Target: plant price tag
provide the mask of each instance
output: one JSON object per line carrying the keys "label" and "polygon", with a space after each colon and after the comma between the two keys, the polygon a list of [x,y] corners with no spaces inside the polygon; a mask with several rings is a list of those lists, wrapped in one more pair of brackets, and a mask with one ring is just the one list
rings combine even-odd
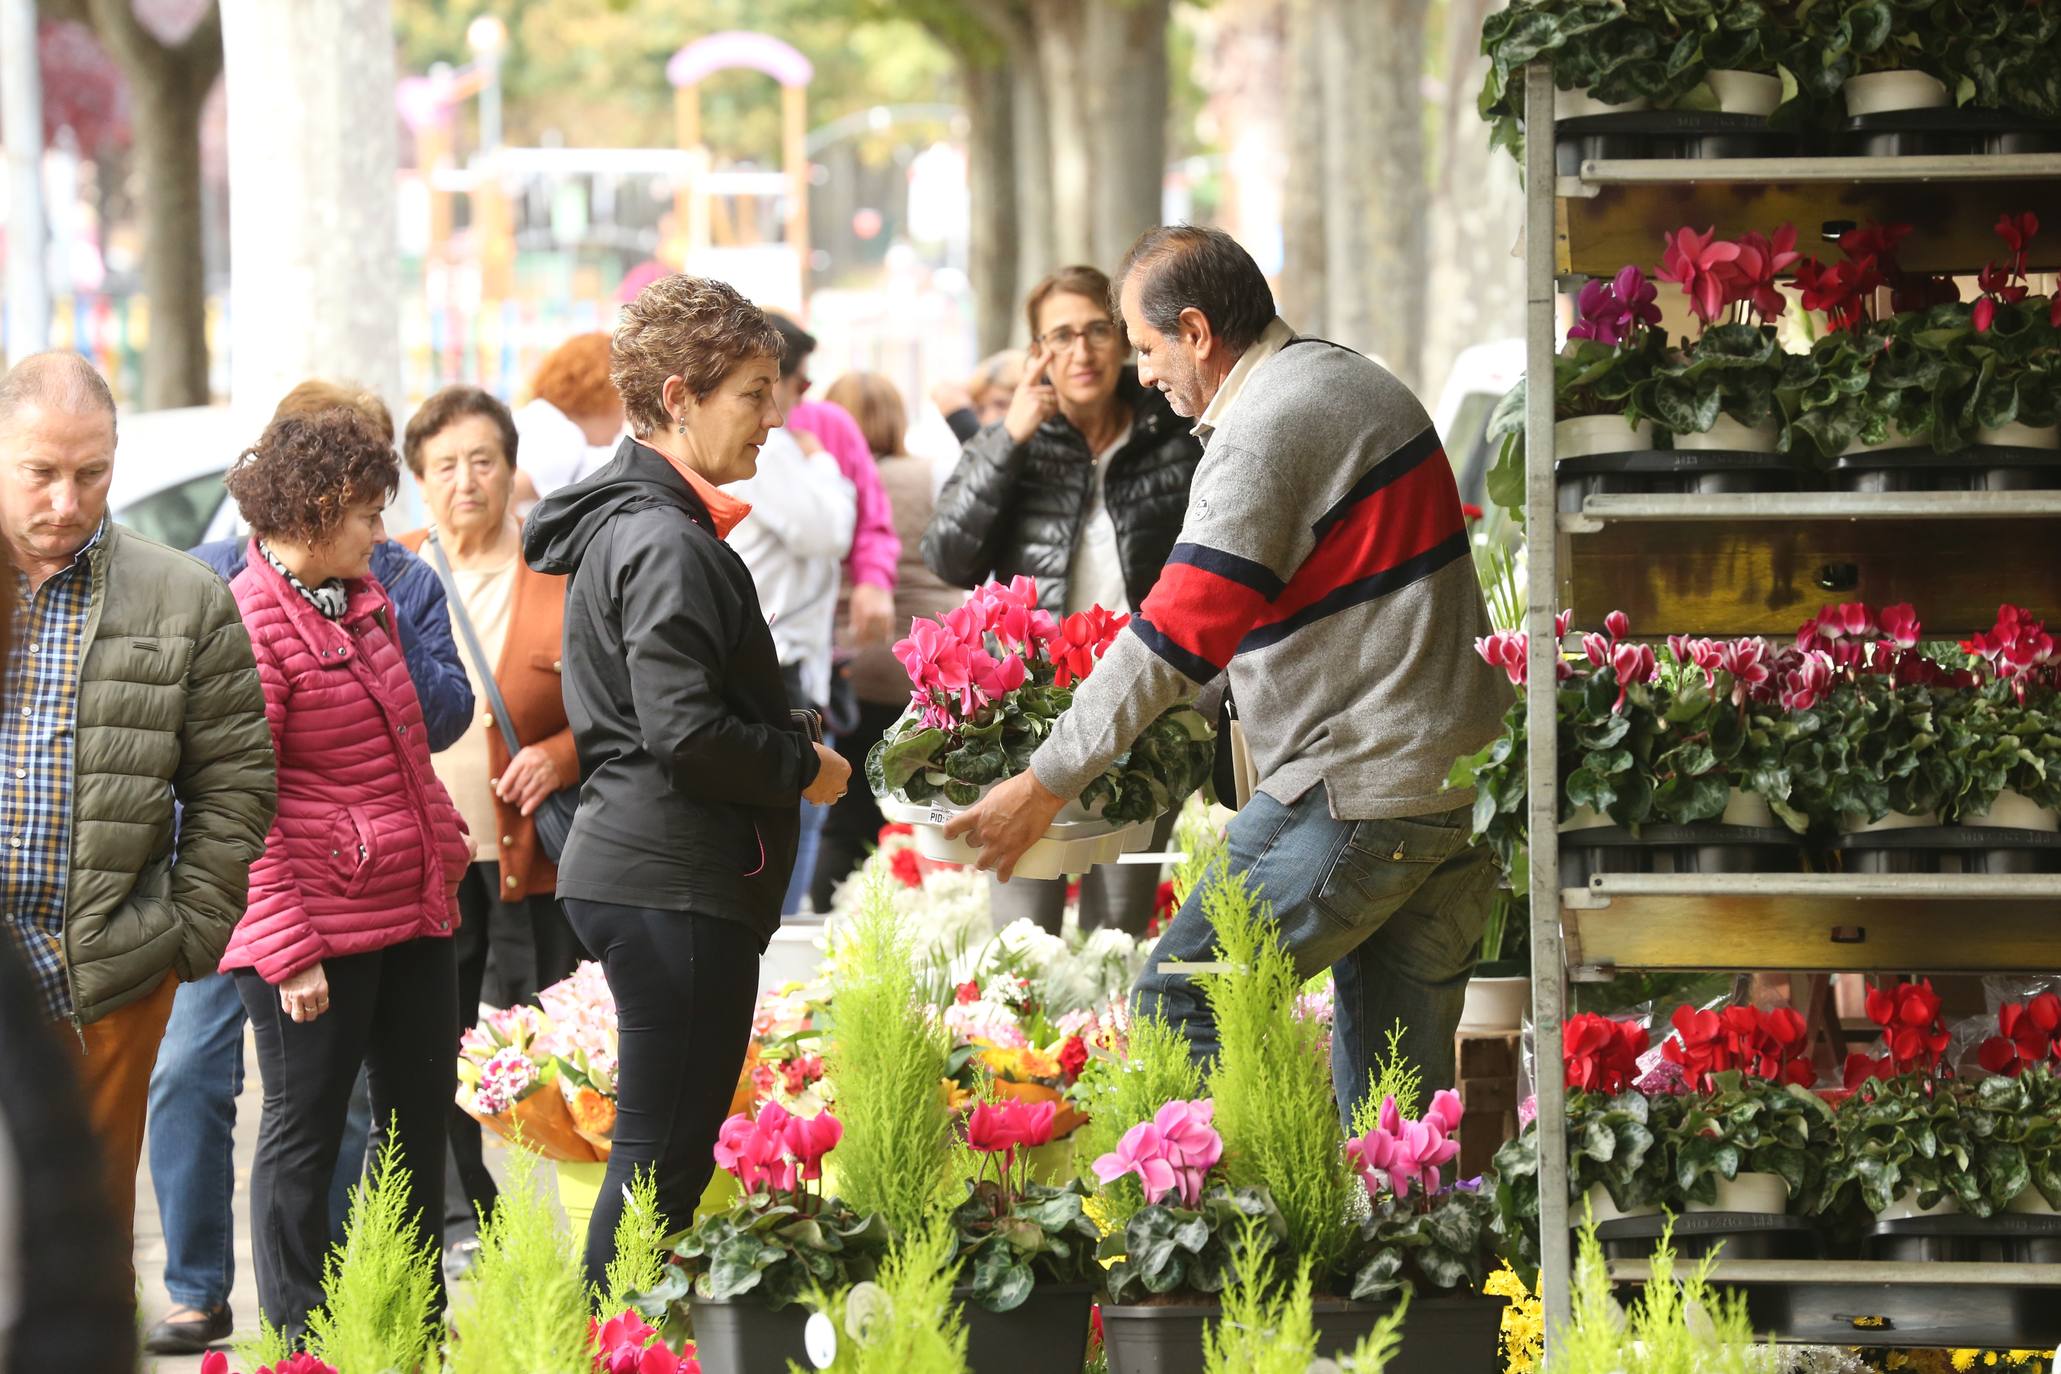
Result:
{"label": "plant price tag", "polygon": [[821,1370],[830,1368],[835,1361],[837,1350],[837,1334],[835,1326],[829,1315],[823,1312],[816,1312],[809,1317],[804,1330],[805,1351],[814,1368]]}

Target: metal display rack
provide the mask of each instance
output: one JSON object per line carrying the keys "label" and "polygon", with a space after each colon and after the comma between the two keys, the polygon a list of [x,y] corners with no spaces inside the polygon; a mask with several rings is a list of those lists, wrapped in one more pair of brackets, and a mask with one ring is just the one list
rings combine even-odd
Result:
{"label": "metal display rack", "polygon": [[[1559,510],[1554,443],[1554,369],[1557,293],[1562,276],[1610,276],[1625,262],[1650,261],[1664,233],[1686,222],[1730,236],[1789,220],[1805,230],[1874,218],[1918,224],[1905,265],[1923,271],[1971,273],[1995,251],[1989,228],[2000,208],[2029,207],[2061,224],[2061,155],[1586,161],[1574,177],[1556,176],[1551,68],[1536,62],[1526,72],[1527,435],[1529,714],[1535,722],[1555,719],[1555,608],[1625,609],[1640,634],[1786,635],[1828,601],[1919,602],[1942,633],[1986,630],[2003,595],[1993,524],[2009,520],[2012,539],[2027,549],[2061,549],[2061,492],[1588,496],[1577,513]],[[1528,733],[1532,964],[1537,1065],[1558,1066],[1568,981],[1623,970],[2032,972],[2061,968],[2061,878],[1977,875],[1610,874],[1561,890],[1555,730]],[[1787,1340],[1864,1345],[1995,1345],[2009,1320],[1998,1294],[2033,1288],[2046,1311],[2061,1310],[2061,1264],[1719,1261],[1715,1274],[1786,1314],[1764,1334]],[[1565,1131],[1541,1129],[1538,1179],[1547,1336],[1568,1321],[1571,1265]],[[2011,590],[2027,601],[2061,606],[2061,557],[2013,560]],[[1565,1087],[1557,1070],[1536,1075],[1539,1121],[1564,1121]],[[1949,1307],[1903,1301],[1922,1287],[1954,1295]],[[1611,1262],[1618,1280],[1643,1278],[1643,1260]],[[1953,940],[1938,939],[1943,920],[1955,920]]]}

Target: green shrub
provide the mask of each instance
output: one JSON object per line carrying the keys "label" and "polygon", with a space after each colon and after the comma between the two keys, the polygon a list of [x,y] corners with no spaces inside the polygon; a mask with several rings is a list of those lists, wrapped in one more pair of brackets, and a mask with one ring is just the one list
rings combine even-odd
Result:
{"label": "green shrub", "polygon": [[538,1157],[520,1149],[507,1151],[510,1171],[491,1214],[482,1220],[477,1257],[464,1282],[469,1298],[454,1303],[453,1337],[447,1367],[449,1374],[506,1374],[517,1369],[536,1374],[587,1374],[593,1363],[589,1292],[573,1254],[572,1242],[537,1179]]}
{"label": "green shrub", "polygon": [[1094,1160],[1114,1151],[1126,1131],[1150,1119],[1168,1102],[1200,1098],[1203,1090],[1202,1071],[1191,1059],[1187,1037],[1171,1025],[1156,1006],[1132,1018],[1127,1053],[1122,1057],[1096,1057],[1083,1070],[1074,1092],[1089,1119],[1076,1133],[1075,1161],[1081,1177],[1097,1195],[1096,1217],[1105,1230],[1120,1231],[1132,1215],[1146,1204],[1141,1183],[1129,1173],[1104,1186],[1093,1173]]}
{"label": "green shrub", "polygon": [[1265,1186],[1285,1221],[1293,1254],[1308,1261],[1321,1279],[1328,1279],[1342,1259],[1350,1233],[1346,1223],[1355,1182],[1343,1155],[1343,1138],[1321,1026],[1295,1015],[1300,981],[1267,905],[1253,898],[1244,877],[1221,865],[1212,872],[1202,899],[1218,938],[1216,957],[1228,970],[1197,976],[1217,1024],[1220,1049],[1207,1078],[1215,1106],[1214,1123],[1224,1139],[1229,1176],[1234,1184]]}
{"label": "green shrub", "polygon": [[[951,1261],[954,1239],[951,1226],[935,1213],[904,1235],[880,1266],[877,1283],[864,1281],[831,1298],[819,1298],[812,1305],[828,1316],[836,1339],[836,1356],[827,1368],[830,1374],[965,1374],[967,1336],[952,1291],[959,1267]],[[800,1366],[789,1364],[793,1374],[807,1374]]]}
{"label": "green shrub", "polygon": [[[438,1333],[435,1312],[439,1250],[435,1241],[421,1237],[408,1207],[408,1177],[393,1129],[389,1129],[369,1178],[351,1190],[344,1242],[324,1261],[323,1306],[309,1314],[305,1344],[310,1354],[341,1371],[413,1370],[420,1366],[434,1367]],[[428,1167],[443,1168],[439,1159]]]}
{"label": "green shrub", "polygon": [[605,1316],[621,1312],[635,1295],[656,1287],[666,1270],[666,1239],[668,1224],[658,1207],[655,1171],[648,1167],[634,1172],[625,1206],[615,1232],[615,1257],[606,1269],[606,1292],[600,1307]]}
{"label": "green shrub", "polygon": [[1246,1258],[1223,1293],[1221,1317],[1204,1331],[1204,1374],[1306,1374],[1317,1355],[1313,1313],[1311,1263],[1306,1256],[1300,1263],[1294,1283],[1283,1293],[1274,1282],[1274,1264],[1265,1252],[1256,1221],[1246,1223],[1248,1233],[1239,1250]]}
{"label": "green shrub", "polygon": [[832,982],[833,1025],[825,1049],[826,1074],[838,1087],[837,1113],[845,1128],[837,1153],[838,1195],[862,1216],[879,1214],[896,1234],[912,1231],[942,1206],[949,1172],[951,1121],[939,1084],[946,1075],[951,1042],[941,1023],[926,1012],[923,981],[910,940],[901,931],[882,875],[868,875],[864,897],[845,937]]}

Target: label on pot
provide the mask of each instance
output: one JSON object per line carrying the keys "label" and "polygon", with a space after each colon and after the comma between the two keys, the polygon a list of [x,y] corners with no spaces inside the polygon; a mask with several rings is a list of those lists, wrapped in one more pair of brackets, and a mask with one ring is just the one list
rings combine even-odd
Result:
{"label": "label on pot", "polygon": [[815,1312],[809,1318],[804,1329],[804,1341],[806,1354],[814,1368],[821,1370],[830,1368],[835,1361],[837,1350],[837,1334],[834,1323],[825,1312]]}

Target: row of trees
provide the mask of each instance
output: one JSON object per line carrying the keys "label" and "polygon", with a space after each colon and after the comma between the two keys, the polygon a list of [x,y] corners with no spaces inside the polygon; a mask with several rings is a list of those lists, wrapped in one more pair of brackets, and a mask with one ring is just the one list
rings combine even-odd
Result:
{"label": "row of trees", "polygon": [[[1518,315],[1518,278],[1508,251],[1518,209],[1508,169],[1489,160],[1471,110],[1479,23],[1496,0],[1211,0],[1215,21],[1261,35],[1265,58],[1247,113],[1273,96],[1282,128],[1283,311],[1302,328],[1378,354],[1412,382],[1436,376],[1460,344],[1509,331]],[[819,109],[904,98],[954,80],[969,119],[975,312],[983,351],[1022,337],[1018,304],[1029,285],[1058,262],[1113,264],[1137,232],[1159,220],[1164,169],[1192,140],[1185,123],[1196,79],[1174,55],[1172,0],[708,0],[694,31],[738,24],[793,35],[819,62]],[[142,285],[153,309],[143,402],[152,408],[207,400],[200,138],[201,108],[223,68],[223,0],[37,0],[46,17],[89,24],[130,85],[145,254]],[[571,118],[573,138],[666,140],[671,130],[662,59],[689,34],[671,0],[525,0],[506,9],[514,42],[506,71],[511,137],[534,136]],[[463,27],[480,10],[475,0],[400,0],[397,21],[403,65],[464,59]],[[305,155],[330,164],[328,173],[286,175],[281,188],[342,197],[333,214],[354,213],[351,168],[378,179],[356,154],[383,142],[340,129]],[[392,45],[382,61],[348,63],[351,80],[392,83]],[[731,127],[750,135],[751,88],[737,86]],[[344,37],[361,49],[396,29],[377,21]],[[359,0],[309,9],[369,18]],[[251,61],[291,68],[281,55],[253,47]]]}

